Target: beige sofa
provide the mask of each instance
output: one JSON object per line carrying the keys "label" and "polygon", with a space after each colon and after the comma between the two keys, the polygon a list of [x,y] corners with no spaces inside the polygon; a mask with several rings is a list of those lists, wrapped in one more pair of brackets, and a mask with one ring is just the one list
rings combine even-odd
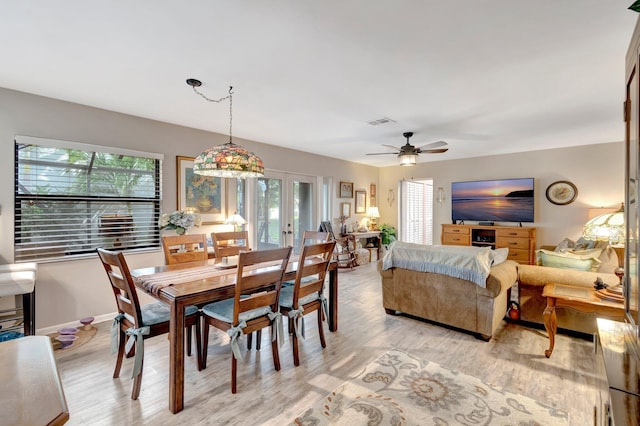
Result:
{"label": "beige sofa", "polygon": [[491,268],[490,274],[486,281],[486,288],[481,287],[470,281],[429,272],[420,272],[399,268],[382,269],[382,262],[378,262],[377,268],[382,278],[382,290],[383,306],[388,315],[400,312],[462,329],[474,333],[487,341],[491,338],[503,319],[507,308],[507,292],[517,281],[517,265],[515,261],[508,260]]}
{"label": "beige sofa", "polygon": [[[517,265],[519,286],[520,317],[521,321],[543,324],[543,315],[547,300],[541,295],[545,284],[551,283],[589,287],[593,287],[595,281],[599,276],[606,284],[615,285],[619,283],[619,279],[615,274],[598,272],[591,272],[532,265]],[[556,311],[558,328],[591,334],[596,331],[596,319],[597,315],[579,312],[572,309],[558,308]],[[610,319],[622,320],[622,317]]]}

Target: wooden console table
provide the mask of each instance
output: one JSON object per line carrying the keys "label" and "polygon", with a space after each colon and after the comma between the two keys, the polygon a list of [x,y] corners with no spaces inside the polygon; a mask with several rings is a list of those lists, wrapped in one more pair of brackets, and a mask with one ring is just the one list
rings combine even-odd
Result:
{"label": "wooden console table", "polygon": [[45,336],[27,336],[0,343],[0,381],[2,385],[0,389],[0,399],[2,403],[0,410],[0,423],[11,425],[62,425],[70,418],[63,390],[49,337]]}
{"label": "wooden console table", "polygon": [[597,296],[594,288],[588,287],[563,285],[552,283],[545,285],[542,295],[547,298],[547,305],[543,315],[545,328],[548,333],[550,346],[544,353],[548,359],[553,352],[557,327],[556,307],[562,307],[570,308],[587,313],[595,313],[600,317],[604,317],[616,320],[624,320],[624,303],[611,302],[604,300]]}
{"label": "wooden console table", "polygon": [[[345,234],[345,235],[352,236],[355,240],[369,238],[376,238],[377,240],[377,245],[376,243],[377,251],[377,258],[380,259],[381,241],[380,235],[380,231],[370,231],[368,232],[357,232]],[[365,245],[362,247],[366,248]]]}

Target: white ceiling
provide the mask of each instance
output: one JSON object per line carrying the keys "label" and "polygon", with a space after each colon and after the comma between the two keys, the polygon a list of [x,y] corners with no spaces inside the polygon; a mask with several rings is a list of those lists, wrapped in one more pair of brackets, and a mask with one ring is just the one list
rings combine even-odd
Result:
{"label": "white ceiling", "polygon": [[[183,0],[120,0],[98,1],[74,0],[7,0],[0,3],[0,86],[101,108],[220,133],[228,134],[228,104],[208,103],[192,92],[184,80],[195,77],[205,84],[200,88],[210,99],[223,97],[233,85],[233,136],[377,166],[398,165],[395,155],[365,156],[369,152],[386,152],[382,144],[403,145],[405,131],[416,132],[411,141],[416,146],[443,139],[450,144],[447,154],[420,155],[419,162],[589,144],[623,140],[624,58],[638,14],[627,9],[633,0]],[[374,126],[367,123],[387,116],[396,123]]]}

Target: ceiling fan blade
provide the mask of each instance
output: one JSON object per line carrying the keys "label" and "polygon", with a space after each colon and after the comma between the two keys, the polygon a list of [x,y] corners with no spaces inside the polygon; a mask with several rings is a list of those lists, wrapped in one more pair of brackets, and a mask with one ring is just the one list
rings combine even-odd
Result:
{"label": "ceiling fan blade", "polygon": [[448,151],[448,148],[441,148],[439,149],[435,149],[423,150],[420,152],[425,153],[443,153]]}
{"label": "ceiling fan blade", "polygon": [[436,141],[438,142],[434,142],[418,147],[418,149],[425,150],[438,148],[449,145],[444,141]]}
{"label": "ceiling fan blade", "polygon": [[397,151],[400,151],[400,148],[398,147],[392,146],[387,144],[383,144],[381,145],[392,149],[393,149]]}
{"label": "ceiling fan blade", "polygon": [[368,153],[365,155],[387,155],[391,154],[393,155],[397,155],[400,153],[398,152],[385,152],[383,153]]}

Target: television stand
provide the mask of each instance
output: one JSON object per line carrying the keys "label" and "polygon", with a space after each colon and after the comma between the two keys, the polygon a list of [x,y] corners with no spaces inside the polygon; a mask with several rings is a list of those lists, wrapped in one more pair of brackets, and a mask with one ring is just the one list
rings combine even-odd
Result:
{"label": "television stand", "polygon": [[454,224],[442,224],[441,245],[478,246],[487,246],[493,249],[502,248],[509,248],[508,258],[522,264],[535,264],[536,228],[532,227],[504,226],[493,226]]}

